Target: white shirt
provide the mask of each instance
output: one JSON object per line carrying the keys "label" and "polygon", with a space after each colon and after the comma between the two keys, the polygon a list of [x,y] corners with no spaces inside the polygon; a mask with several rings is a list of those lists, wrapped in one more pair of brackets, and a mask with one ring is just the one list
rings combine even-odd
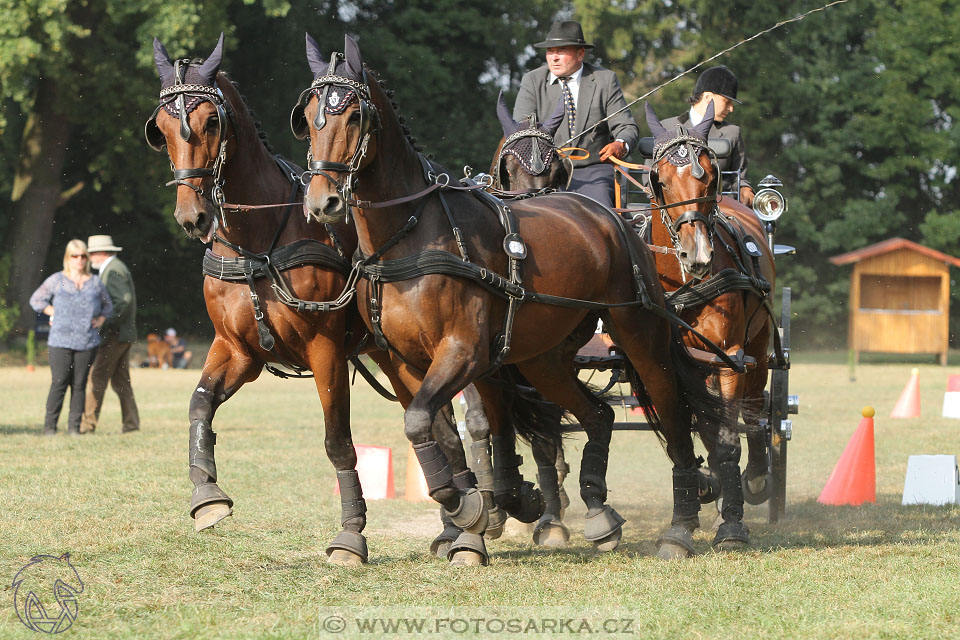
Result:
{"label": "white shirt", "polygon": [[705,114],[700,114],[696,112],[692,106],[690,107],[689,114],[690,123],[692,126],[696,126],[702,122]]}
{"label": "white shirt", "polygon": [[[572,95],[574,103],[574,107],[578,108],[578,98],[580,82],[582,76],[583,68],[582,64],[570,77],[567,84]],[[550,71],[548,79],[548,84],[553,84],[559,81],[559,77],[551,72]]]}
{"label": "white shirt", "polygon": [[115,255],[110,255],[109,257],[104,260],[101,264],[98,269],[98,273],[103,273],[104,270],[111,260],[114,259]]}

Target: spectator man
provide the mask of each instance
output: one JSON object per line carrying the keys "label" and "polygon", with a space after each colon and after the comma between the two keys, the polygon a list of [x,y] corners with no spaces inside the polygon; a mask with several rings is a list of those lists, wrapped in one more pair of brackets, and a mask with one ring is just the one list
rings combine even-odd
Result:
{"label": "spectator man", "polygon": [[585,50],[594,46],[585,42],[581,25],[574,21],[560,21],[553,24],[545,40],[533,46],[546,50],[546,64],[524,75],[514,109],[514,120],[521,122],[533,114],[540,123],[550,117],[562,95],[566,109],[566,122],[561,124],[554,138],[555,145],[559,146],[621,109],[620,113],[570,143],[590,152],[588,158],[574,161],[574,172],[569,189],[593,198],[609,207],[613,207],[614,191],[614,176],[612,167],[607,162],[612,155],[621,160],[638,144],[639,129],[626,105],[619,82],[612,71],[584,62]]}
{"label": "spectator man", "polygon": [[102,341],[92,366],[82,422],[80,428],[81,432],[92,432],[96,429],[108,380],[119,398],[122,417],[122,432],[126,433],[139,430],[139,415],[132,388],[129,367],[129,354],[131,345],[136,339],[135,317],[136,313],[136,295],[131,275],[126,265],[115,256],[123,248],[115,246],[110,235],[94,235],[87,239],[91,265],[99,270],[99,277],[104,284],[113,304],[113,314],[101,328]]}
{"label": "spectator man", "polygon": [[187,368],[192,358],[192,352],[187,349],[186,343],[183,339],[179,338],[176,330],[171,327],[166,330],[165,337],[165,341],[170,348],[170,354],[172,358],[172,364],[173,368],[179,368],[183,369]]}

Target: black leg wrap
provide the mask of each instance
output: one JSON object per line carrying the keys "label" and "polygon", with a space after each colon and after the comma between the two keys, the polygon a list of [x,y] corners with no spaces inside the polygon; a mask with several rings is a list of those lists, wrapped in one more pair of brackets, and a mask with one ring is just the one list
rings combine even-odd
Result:
{"label": "black leg wrap", "polygon": [[605,478],[607,468],[608,446],[595,442],[588,442],[584,447],[580,475],[580,489],[581,497],[590,509],[594,510],[598,508],[607,500],[607,489]]}
{"label": "black leg wrap", "polygon": [[366,523],[365,515],[366,507],[357,470],[338,470],[337,474],[340,490],[341,512],[341,526],[357,533],[361,533]]}
{"label": "black leg wrap", "polygon": [[424,474],[429,493],[432,497],[439,490],[453,486],[453,475],[447,459],[436,441],[428,441],[413,447]]}
{"label": "black leg wrap", "polygon": [[214,454],[214,447],[216,443],[216,435],[208,421],[196,420],[190,424],[189,443],[189,457],[190,477],[195,486],[207,483],[217,483],[217,473]]}
{"label": "black leg wrap", "polygon": [[559,516],[561,508],[558,477],[556,466],[538,466],[537,480],[542,492],[544,500],[544,513],[555,517]]}
{"label": "black leg wrap", "polygon": [[722,486],[723,502],[721,514],[725,522],[741,521],[744,513],[743,502],[743,495],[739,468],[736,462],[728,461],[720,464],[719,477]]}
{"label": "black leg wrap", "polygon": [[468,469],[457,474],[453,475],[453,483],[456,488],[463,492],[473,488],[477,488],[477,479],[473,472]]}
{"label": "black leg wrap", "polygon": [[522,477],[519,471],[519,467],[522,462],[522,457],[516,454],[512,441],[505,437],[493,437],[493,444],[494,486],[494,494],[510,493],[515,492],[519,487],[522,481]]}
{"label": "black leg wrap", "polygon": [[494,486],[494,479],[493,468],[491,463],[490,444],[489,438],[472,442],[471,447],[472,467],[476,476],[477,484],[478,488],[485,492],[489,491],[492,494]]}
{"label": "black leg wrap", "polygon": [[698,469],[673,469],[674,510],[672,524],[686,527],[692,530],[699,527],[699,518],[700,502],[698,493],[699,479]]}

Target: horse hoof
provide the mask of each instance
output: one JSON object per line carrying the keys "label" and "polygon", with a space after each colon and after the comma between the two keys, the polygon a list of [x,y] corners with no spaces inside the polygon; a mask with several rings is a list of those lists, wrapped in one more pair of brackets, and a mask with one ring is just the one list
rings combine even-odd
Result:
{"label": "horse hoof", "polygon": [[741,475],[741,482],[744,501],[752,505],[759,505],[765,502],[771,497],[773,490],[773,483],[770,475],[765,473],[751,479],[747,475],[746,469]]}
{"label": "horse hoof", "polygon": [[749,544],[741,540],[724,540],[717,543],[714,546],[717,551],[726,552],[733,552],[742,550],[747,548]]}
{"label": "horse hoof", "polygon": [[618,528],[608,536],[594,542],[594,545],[597,550],[601,552],[610,552],[615,550],[619,545],[622,534],[622,528]]}
{"label": "horse hoof", "polygon": [[232,508],[225,502],[213,502],[202,506],[197,509],[194,515],[195,523],[195,531],[199,532],[213,527],[225,518],[232,515]]}
{"label": "horse hoof", "polygon": [[491,540],[497,539],[501,537],[504,531],[504,524],[500,523],[499,525],[493,526],[488,526],[484,534],[484,538]]}
{"label": "horse hoof", "polygon": [[566,526],[557,521],[553,521],[545,523],[534,531],[533,540],[535,544],[541,546],[549,548],[558,548],[565,547],[569,541],[570,536],[569,531]]}
{"label": "horse hoof", "polygon": [[340,566],[351,567],[357,567],[362,566],[364,562],[362,557],[345,549],[335,549],[330,552],[327,559],[328,563]]}
{"label": "horse hoof", "polygon": [[437,557],[446,559],[447,557],[453,541],[445,540],[443,541],[437,542],[432,550]]}
{"label": "horse hoof", "polygon": [[664,560],[681,559],[690,557],[693,554],[683,545],[677,544],[667,541],[663,541],[660,545],[657,555],[657,557]]}
{"label": "horse hoof", "polygon": [[459,567],[472,566],[481,566],[483,563],[483,556],[476,552],[468,550],[461,550],[455,552],[450,560],[450,565]]}

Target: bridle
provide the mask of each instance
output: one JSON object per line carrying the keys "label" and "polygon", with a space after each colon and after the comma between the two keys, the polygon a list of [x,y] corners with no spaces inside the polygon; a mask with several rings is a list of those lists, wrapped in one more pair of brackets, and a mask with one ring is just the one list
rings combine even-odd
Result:
{"label": "bridle", "polygon": [[[535,124],[532,117],[530,125],[509,135],[501,146],[494,165],[497,169],[495,173],[493,188],[500,191],[504,185],[503,174],[503,160],[506,155],[513,155],[528,173],[534,176],[539,176],[549,169],[553,161],[554,154],[559,155],[567,173],[567,180],[563,188],[568,188],[573,174],[572,160],[562,154],[554,145],[554,138]],[[526,149],[529,140],[530,149]]]}
{"label": "bridle", "polygon": [[[349,164],[324,160],[315,160],[312,155],[312,148],[308,148],[307,160],[308,168],[301,176],[301,183],[307,187],[314,176],[321,175],[333,184],[345,203],[350,202],[354,189],[356,176],[366,155],[371,138],[380,130],[379,113],[371,98],[366,74],[363,70],[363,83],[335,73],[337,63],[342,54],[333,52],[326,74],[315,79],[311,85],[301,93],[291,113],[290,122],[292,132],[299,139],[304,139],[309,133],[304,109],[311,96],[317,96],[318,108],[312,124],[319,131],[326,125],[326,115],[339,115],[355,100],[359,103],[360,133]],[[330,172],[346,174],[342,180],[335,178]]]}
{"label": "bridle", "polygon": [[[174,85],[161,89],[158,104],[144,125],[144,134],[148,145],[156,151],[161,152],[166,141],[155,121],[161,108],[180,120],[179,135],[185,141],[189,141],[192,134],[188,119],[189,114],[202,102],[210,102],[216,109],[218,120],[218,152],[211,167],[177,169],[171,159],[170,164],[174,179],[164,186],[185,186],[195,191],[199,196],[207,199],[216,207],[222,225],[227,228],[224,212],[225,199],[223,189],[224,180],[222,176],[229,139],[225,134],[226,123],[230,125],[231,131],[235,131],[228,105],[219,87],[197,84],[185,84],[182,79],[190,63],[188,59],[181,59],[174,62]],[[190,179],[212,177],[213,186],[208,193],[201,187],[186,181]]]}
{"label": "bridle", "polygon": [[[662,221],[668,232],[678,256],[681,246],[679,231],[684,224],[702,223],[706,227],[711,249],[713,248],[713,237],[719,210],[719,192],[717,188],[719,177],[719,164],[715,153],[706,142],[696,137],[689,135],[682,125],[678,125],[676,137],[655,145],[649,177],[655,200],[660,211]],[[715,177],[705,196],[668,204],[665,202],[662,186],[658,176],[658,165],[665,158],[677,167],[689,162],[692,176],[697,179],[702,178],[705,172],[697,160],[701,151],[705,151],[709,154]],[[714,206],[706,216],[695,207],[687,209],[675,219],[670,217],[667,209],[696,204],[712,202]]]}

